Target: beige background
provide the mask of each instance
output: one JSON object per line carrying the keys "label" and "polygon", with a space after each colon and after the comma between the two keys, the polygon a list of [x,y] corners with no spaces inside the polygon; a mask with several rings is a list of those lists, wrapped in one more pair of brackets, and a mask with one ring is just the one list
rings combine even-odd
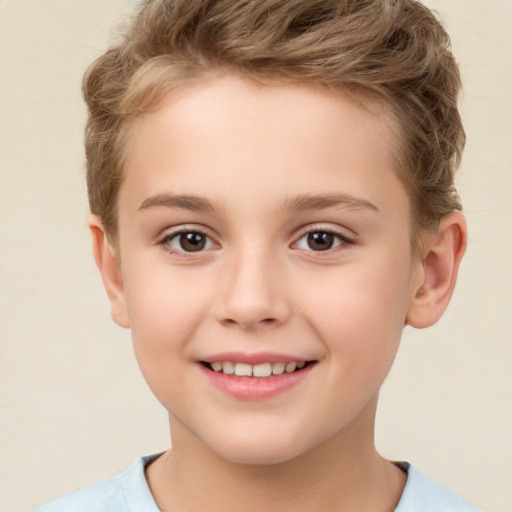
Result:
{"label": "beige background", "polygon": [[[85,113],[80,94],[80,79],[85,66],[105,47],[111,27],[134,5],[134,0],[0,0],[0,287],[1,483],[0,510],[23,511],[65,492],[121,471],[139,455],[160,451],[168,445],[165,413],[144,385],[132,356],[129,335],[110,321],[106,298],[91,258],[86,224],[87,210],[83,173],[82,134]],[[462,107],[468,134],[468,146],[459,180],[470,230],[470,244],[457,291],[447,315],[438,326],[426,331],[407,331],[395,366],[383,390],[376,435],[381,452],[390,458],[412,460],[424,473],[449,485],[487,512],[512,512],[512,166],[512,57],[512,0],[432,0],[427,3],[437,8],[448,25],[466,84]]]}

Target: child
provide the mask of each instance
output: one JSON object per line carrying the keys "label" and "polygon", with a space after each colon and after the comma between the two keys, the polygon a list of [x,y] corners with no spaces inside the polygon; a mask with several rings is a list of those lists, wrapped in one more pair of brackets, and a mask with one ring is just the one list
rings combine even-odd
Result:
{"label": "child", "polygon": [[404,325],[422,328],[435,324],[449,303],[466,243],[466,227],[452,179],[465,141],[456,103],[460,81],[447,36],[435,17],[415,0],[147,0],[125,33],[123,40],[98,59],[85,75],[84,92],[89,109],[86,143],[93,251],[108,294],[115,323],[131,329],[136,356],[149,386],[168,412],[173,448],[163,454],[141,458],[122,475],[70,494],[37,510],[41,512],[200,511],[475,511],[459,497],[424,477],[409,464],[388,462],[377,454],[372,436],[379,389],[393,362]]}

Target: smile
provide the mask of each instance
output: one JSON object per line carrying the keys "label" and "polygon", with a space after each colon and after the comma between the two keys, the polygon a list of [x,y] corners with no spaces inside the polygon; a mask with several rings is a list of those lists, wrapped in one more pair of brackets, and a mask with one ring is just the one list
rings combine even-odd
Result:
{"label": "smile", "polygon": [[242,377],[246,377],[267,378],[284,374],[294,373],[306,367],[309,363],[305,361],[281,362],[276,362],[272,363],[268,362],[253,365],[239,362],[223,361],[214,361],[210,363],[206,362],[203,363],[206,367],[215,372]]}
{"label": "smile", "polygon": [[237,399],[255,401],[269,399],[297,386],[306,379],[317,365],[317,361],[259,362],[255,364],[227,361],[218,361],[206,362],[202,361],[199,366],[208,381],[221,391]]}

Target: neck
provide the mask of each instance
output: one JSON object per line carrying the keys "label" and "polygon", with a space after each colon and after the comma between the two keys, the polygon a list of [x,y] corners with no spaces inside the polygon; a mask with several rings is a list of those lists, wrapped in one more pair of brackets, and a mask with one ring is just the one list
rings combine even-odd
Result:
{"label": "neck", "polygon": [[359,424],[351,426],[307,452],[289,461],[270,465],[251,465],[232,462],[214,453],[180,424],[171,421],[173,444],[173,449],[168,451],[147,468],[147,479],[156,502],[163,512],[174,510],[187,511],[207,510],[211,512],[250,512],[263,510],[285,512],[343,511],[347,510],[354,511],[372,510],[376,512],[391,512],[395,509],[404,486],[406,477],[397,467],[381,458],[375,450],[373,439],[373,426],[364,428]]}

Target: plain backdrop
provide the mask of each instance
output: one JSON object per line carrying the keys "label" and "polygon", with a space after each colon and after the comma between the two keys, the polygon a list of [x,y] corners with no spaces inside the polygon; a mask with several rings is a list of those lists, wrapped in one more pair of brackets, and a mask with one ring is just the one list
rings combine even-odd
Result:
{"label": "plain backdrop", "polygon": [[[0,0],[0,376],[1,510],[24,511],[68,491],[112,475],[126,468],[136,457],[165,449],[169,444],[166,414],[146,387],[133,359],[129,333],[115,326],[109,316],[107,300],[93,262],[86,223],[87,213],[82,140],[85,113],[79,85],[86,65],[106,47],[112,27],[119,24],[136,3],[132,0]],[[421,471],[453,488],[483,510],[490,512],[512,512],[512,93],[512,0],[431,0],[426,3],[437,9],[449,29],[465,83],[462,111],[469,140],[458,182],[468,221],[471,238],[456,292],[447,314],[437,326],[424,331],[407,330],[395,365],[383,388],[377,426],[377,443],[382,453],[392,459],[411,460]]]}

